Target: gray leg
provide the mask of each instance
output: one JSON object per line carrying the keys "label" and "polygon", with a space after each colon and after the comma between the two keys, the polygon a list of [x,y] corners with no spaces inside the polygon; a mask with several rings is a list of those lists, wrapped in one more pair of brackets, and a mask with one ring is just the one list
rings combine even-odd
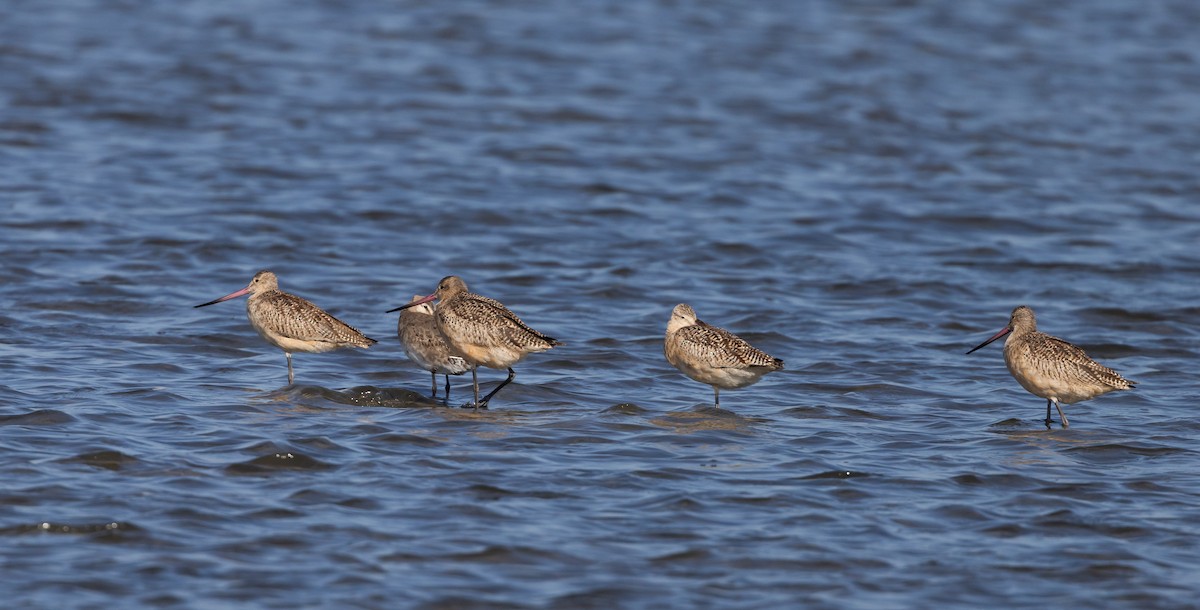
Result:
{"label": "gray leg", "polygon": [[445,374],[445,396],[448,401],[450,392],[450,383],[449,376]]}
{"label": "gray leg", "polygon": [[436,398],[437,387],[436,376],[436,372],[431,369],[432,385],[432,398]]}
{"label": "gray leg", "polygon": [[714,385],[713,387],[714,391],[714,399],[715,405],[719,407],[719,387]]}
{"label": "gray leg", "polygon": [[1062,425],[1064,429],[1069,427],[1069,423],[1061,407],[1056,399],[1054,402],[1054,404],[1057,409],[1061,419]]}
{"label": "gray leg", "polygon": [[292,363],[292,356],[290,352],[284,352],[287,359],[288,371],[288,382],[291,386],[294,382],[294,373]]}
{"label": "gray leg", "polygon": [[1046,416],[1044,422],[1048,430],[1051,428],[1052,421],[1051,416],[1051,406],[1053,401],[1048,399],[1046,407]]}
{"label": "gray leg", "polygon": [[464,408],[471,407],[478,409],[479,401],[479,389],[477,375],[477,366],[473,366],[471,370],[472,374],[474,397],[474,402],[469,404],[462,405]]}

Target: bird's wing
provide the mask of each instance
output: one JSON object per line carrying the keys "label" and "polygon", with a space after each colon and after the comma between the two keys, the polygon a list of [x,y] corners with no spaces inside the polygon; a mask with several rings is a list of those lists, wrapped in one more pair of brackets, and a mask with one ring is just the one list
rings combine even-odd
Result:
{"label": "bird's wing", "polygon": [[1085,382],[1098,382],[1115,388],[1124,389],[1132,387],[1133,383],[1122,376],[1114,370],[1095,361],[1087,355],[1083,349],[1059,338],[1042,334],[1035,348],[1041,360],[1049,363],[1062,373]]}
{"label": "bird's wing", "polygon": [[523,348],[531,346],[551,346],[559,344],[558,341],[526,325],[519,317],[498,301],[478,295],[471,295],[455,308],[460,316],[480,322],[472,326],[487,336],[480,343],[504,343]]}
{"label": "bird's wing", "polygon": [[680,348],[721,368],[742,368],[759,367],[782,368],[783,362],[750,345],[743,339],[724,329],[699,322],[697,324],[685,327],[677,331],[677,338]]}
{"label": "bird's wing", "polygon": [[336,343],[363,343],[372,344],[377,341],[366,337],[356,329],[339,320],[303,298],[287,293],[280,292],[269,296],[260,306],[270,309],[270,317],[274,325],[273,330],[283,336],[293,339],[305,341],[322,341]]}

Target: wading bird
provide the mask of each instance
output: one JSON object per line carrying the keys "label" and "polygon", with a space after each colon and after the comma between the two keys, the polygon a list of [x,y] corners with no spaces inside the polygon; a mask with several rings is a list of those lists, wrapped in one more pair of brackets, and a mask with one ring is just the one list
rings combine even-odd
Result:
{"label": "wading bird", "polygon": [[269,270],[263,270],[256,274],[247,287],[215,300],[194,306],[198,308],[225,301],[248,294],[247,313],[250,323],[264,340],[284,351],[287,359],[289,384],[295,382],[291,356],[293,352],[319,353],[347,347],[367,348],[377,342],[365,336],[356,329],[340,321],[305,299],[279,290],[277,276]]}
{"label": "wading bird", "polygon": [[[439,373],[445,375],[445,397],[449,399],[450,387],[449,375],[460,375],[470,369],[465,360],[450,353],[450,347],[447,339],[438,328],[433,309],[428,302],[415,305],[402,311],[398,319],[397,333],[407,357],[420,368],[430,372],[432,377],[432,395],[435,399],[438,385],[436,377]],[[415,295],[411,301],[419,301],[423,295]]]}
{"label": "wading bird", "polygon": [[[487,408],[490,399],[515,378],[512,366],[529,354],[544,351],[562,343],[527,326],[512,312],[498,301],[469,292],[466,283],[458,276],[447,276],[441,280],[435,293],[388,311],[392,312],[410,308],[435,300],[434,316],[439,329],[449,342],[452,354],[463,358],[471,368],[474,391],[474,402],[463,407]],[[479,396],[477,370],[479,366],[497,369],[507,369],[508,377],[481,400]]]}
{"label": "wading bird", "polygon": [[692,379],[713,386],[715,404],[719,406],[719,390],[743,388],[755,383],[765,374],[784,369],[784,362],[752,346],[744,340],[730,332],[698,320],[695,311],[688,304],[679,304],[673,310],[667,326],[664,351],[667,360],[676,368]]}
{"label": "wading bird", "polygon": [[1063,429],[1069,427],[1069,423],[1059,403],[1073,404],[1116,390],[1134,389],[1136,382],[1125,379],[1115,371],[1092,360],[1082,349],[1063,340],[1038,331],[1034,311],[1023,305],[1014,308],[1007,326],[979,345],[967,352],[969,354],[1007,335],[1003,350],[1005,362],[1010,373],[1025,390],[1047,400],[1045,425],[1050,428],[1051,422],[1051,404],[1059,411]]}

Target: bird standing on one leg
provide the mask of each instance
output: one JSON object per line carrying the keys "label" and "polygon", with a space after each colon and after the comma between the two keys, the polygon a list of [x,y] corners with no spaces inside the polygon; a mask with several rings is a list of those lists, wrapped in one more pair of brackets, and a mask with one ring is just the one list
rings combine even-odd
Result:
{"label": "bird standing on one leg", "polygon": [[1092,360],[1082,349],[1063,340],[1037,331],[1036,316],[1031,308],[1023,305],[1015,308],[1011,314],[1009,324],[984,342],[967,352],[969,354],[1007,335],[1003,350],[1006,366],[1011,374],[1023,388],[1036,396],[1047,399],[1046,423],[1048,430],[1051,425],[1051,404],[1059,411],[1063,429],[1069,427],[1069,423],[1059,403],[1074,404],[1116,390],[1134,389],[1136,382],[1125,379],[1119,373]]}
{"label": "bird standing on one leg", "polygon": [[284,351],[287,360],[289,385],[295,382],[291,356],[293,352],[319,353],[347,347],[367,348],[377,342],[365,336],[356,329],[342,322],[305,299],[279,290],[277,276],[268,269],[257,273],[246,288],[195,307],[203,307],[245,295],[251,295],[247,302],[247,313],[250,323],[264,340]]}
{"label": "bird standing on one leg", "polygon": [[692,379],[712,386],[714,390],[714,402],[719,407],[719,392],[720,388],[733,389],[746,387],[755,383],[765,374],[784,369],[784,362],[767,354],[730,332],[698,320],[695,311],[687,304],[679,304],[674,308],[667,326],[664,351],[667,360],[676,368]]}

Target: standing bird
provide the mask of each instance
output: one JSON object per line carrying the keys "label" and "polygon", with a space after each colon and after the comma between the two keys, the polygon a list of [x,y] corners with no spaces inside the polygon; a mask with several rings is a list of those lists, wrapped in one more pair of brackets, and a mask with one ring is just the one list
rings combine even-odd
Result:
{"label": "standing bird", "polygon": [[746,387],[755,383],[765,374],[784,369],[784,362],[752,346],[744,340],[730,332],[698,320],[695,311],[688,304],[679,304],[674,308],[667,326],[664,351],[667,360],[676,368],[692,379],[712,386],[714,390],[714,402],[719,407],[719,392],[720,388],[733,389]]}
{"label": "standing bird", "polygon": [[247,304],[247,313],[250,323],[264,340],[284,351],[287,358],[289,385],[295,382],[291,356],[293,352],[319,353],[347,347],[367,348],[377,342],[355,329],[335,318],[305,299],[279,290],[277,276],[269,270],[263,270],[256,274],[247,287],[215,300],[195,306],[199,308],[250,294]]}
{"label": "standing bird", "polygon": [[970,354],[1008,334],[1003,353],[1008,370],[1024,389],[1036,396],[1047,399],[1045,424],[1049,430],[1052,422],[1050,408],[1052,404],[1059,412],[1063,428],[1069,427],[1069,423],[1059,403],[1073,404],[1116,390],[1134,389],[1136,382],[1125,379],[1115,371],[1094,361],[1080,348],[1058,338],[1037,331],[1036,318],[1032,308],[1022,305],[1014,308],[1007,326],[966,354]]}
{"label": "standing bird", "polygon": [[[407,309],[435,300],[439,300],[434,309],[434,315],[438,328],[447,339],[453,355],[463,357],[471,369],[474,389],[474,402],[463,407],[487,408],[489,400],[516,377],[512,366],[529,354],[547,350],[562,343],[527,326],[517,316],[498,301],[468,292],[466,283],[459,276],[447,276],[440,281],[437,289],[433,294],[410,302],[389,312]],[[508,370],[508,378],[480,400],[477,373],[478,366]]]}
{"label": "standing bird", "polygon": [[[431,372],[432,380],[432,396],[436,399],[437,385],[436,375],[440,373],[445,375],[445,395],[448,400],[450,392],[449,375],[461,375],[470,369],[465,360],[450,353],[450,347],[446,338],[438,328],[433,309],[427,302],[415,305],[401,312],[398,322],[397,333],[408,358],[424,370]],[[423,299],[422,295],[417,295],[412,298],[413,302]]]}

